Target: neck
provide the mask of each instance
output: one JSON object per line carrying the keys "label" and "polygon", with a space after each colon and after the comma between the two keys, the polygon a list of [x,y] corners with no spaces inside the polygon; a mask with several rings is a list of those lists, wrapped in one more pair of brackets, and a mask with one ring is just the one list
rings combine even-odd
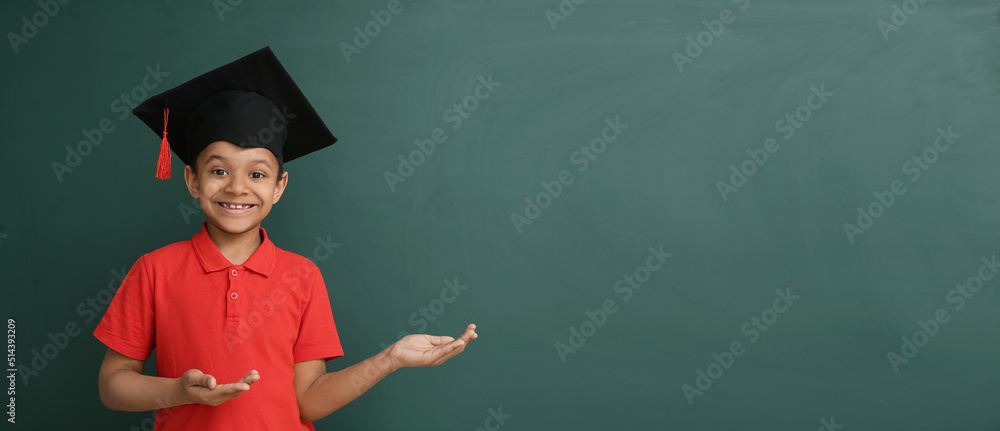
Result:
{"label": "neck", "polygon": [[235,265],[241,265],[247,260],[262,243],[259,225],[255,228],[243,233],[232,233],[224,231],[213,225],[207,222],[207,233],[224,257]]}

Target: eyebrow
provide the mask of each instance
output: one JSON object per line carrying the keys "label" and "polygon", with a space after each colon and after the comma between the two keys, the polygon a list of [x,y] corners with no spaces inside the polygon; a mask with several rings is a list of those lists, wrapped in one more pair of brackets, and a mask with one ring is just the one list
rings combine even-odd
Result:
{"label": "eyebrow", "polygon": [[[218,155],[212,154],[206,161],[206,162],[214,160],[218,160],[224,162],[229,161],[225,157]],[[255,159],[250,161],[253,164],[263,164],[270,167],[271,165],[269,161],[265,159]]]}

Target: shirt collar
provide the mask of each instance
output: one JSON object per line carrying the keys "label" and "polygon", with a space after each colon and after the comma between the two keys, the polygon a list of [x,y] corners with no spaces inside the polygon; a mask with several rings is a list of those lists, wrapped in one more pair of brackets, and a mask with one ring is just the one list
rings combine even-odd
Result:
{"label": "shirt collar", "polygon": [[[202,230],[193,236],[191,241],[196,255],[206,272],[212,272],[222,270],[234,266],[220,251],[207,233],[206,223],[202,223]],[[275,252],[275,247],[267,236],[265,229],[261,226],[260,231],[262,242],[246,262],[241,266],[267,276],[273,268]]]}

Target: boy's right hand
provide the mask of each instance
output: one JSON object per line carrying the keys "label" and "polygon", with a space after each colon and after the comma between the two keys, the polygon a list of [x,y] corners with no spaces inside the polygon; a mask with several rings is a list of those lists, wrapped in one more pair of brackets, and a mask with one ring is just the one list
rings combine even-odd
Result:
{"label": "boy's right hand", "polygon": [[190,403],[198,403],[213,406],[217,406],[228,400],[233,398],[245,391],[250,389],[250,385],[261,378],[256,370],[252,370],[240,380],[234,383],[217,385],[215,377],[204,373],[197,369],[190,369],[177,379],[178,391],[179,396]]}

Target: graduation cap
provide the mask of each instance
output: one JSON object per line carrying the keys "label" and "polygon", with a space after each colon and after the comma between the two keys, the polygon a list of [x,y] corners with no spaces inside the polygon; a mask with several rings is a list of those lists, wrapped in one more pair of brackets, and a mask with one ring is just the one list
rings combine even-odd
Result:
{"label": "graduation cap", "polygon": [[215,141],[225,141],[244,148],[267,148],[283,163],[331,145],[337,141],[269,48],[265,47],[238,60],[206,73],[165,92],[149,98],[131,112],[161,137],[161,142],[156,177],[162,179],[171,178],[170,149],[187,165],[193,165],[201,151]]}

